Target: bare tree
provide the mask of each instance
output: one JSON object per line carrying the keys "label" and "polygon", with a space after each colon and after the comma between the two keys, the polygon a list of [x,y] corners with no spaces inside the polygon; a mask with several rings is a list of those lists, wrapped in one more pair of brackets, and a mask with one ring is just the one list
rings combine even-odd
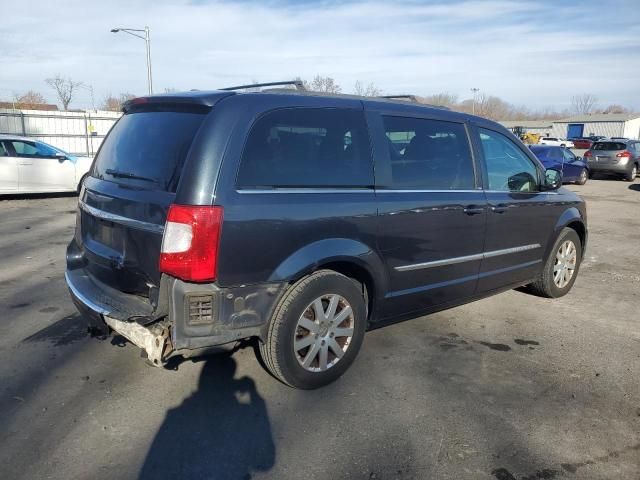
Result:
{"label": "bare tree", "polygon": [[164,93],[176,93],[178,90],[176,88],[172,87],[167,87],[165,88],[164,89]]}
{"label": "bare tree", "polygon": [[602,113],[608,114],[615,113],[619,114],[630,113],[630,109],[618,104],[613,104],[608,106],[602,110]]}
{"label": "bare tree", "polygon": [[40,105],[47,103],[43,95],[38,92],[30,90],[20,95],[18,94],[14,95],[14,101],[16,108],[25,109],[32,109]]}
{"label": "bare tree", "polygon": [[311,82],[303,81],[303,84],[306,89],[310,91],[322,92],[331,93],[340,93],[342,90],[332,77],[323,77],[317,74]]}
{"label": "bare tree", "polygon": [[354,89],[354,95],[364,96],[375,97],[382,95],[382,90],[380,89],[372,82],[366,85],[359,80],[355,82]]}
{"label": "bare tree", "polygon": [[451,108],[456,106],[458,102],[458,96],[453,94],[447,93],[439,93],[423,97],[422,96],[422,101],[427,104],[439,106],[443,106]]}
{"label": "bare tree", "polygon": [[73,99],[75,91],[83,82],[75,82],[69,78],[65,78],[58,74],[57,73],[55,77],[46,79],[46,83],[53,89],[61,102],[64,110],[67,111],[70,103]]}
{"label": "bare tree", "polygon": [[583,115],[591,113],[594,111],[595,106],[597,99],[593,94],[585,93],[584,94],[576,95],[571,98],[571,102],[572,110],[575,114],[579,114]]}
{"label": "bare tree", "polygon": [[125,102],[135,97],[135,95],[128,93],[123,93],[116,97],[116,96],[110,94],[105,97],[102,104],[101,109],[109,111],[122,111],[122,107]]}

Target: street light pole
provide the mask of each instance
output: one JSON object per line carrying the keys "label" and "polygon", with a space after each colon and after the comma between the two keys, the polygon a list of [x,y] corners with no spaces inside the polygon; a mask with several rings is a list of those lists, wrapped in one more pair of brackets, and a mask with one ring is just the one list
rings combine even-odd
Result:
{"label": "street light pole", "polygon": [[145,26],[144,31],[145,29],[145,40],[146,46],[147,64],[148,86],[148,90],[150,95],[153,93],[152,78],[151,57],[150,50],[150,30],[148,26]]}
{"label": "street light pole", "polygon": [[473,93],[472,113],[474,115],[475,115],[475,111],[476,97],[477,93],[479,90],[479,88],[471,88],[471,90]]}
{"label": "street light pole", "polygon": [[[124,32],[144,40],[146,48],[147,71],[148,83],[148,92],[150,95],[153,93],[152,80],[151,58],[150,51],[150,30],[148,26],[145,26],[144,29],[121,28],[121,27],[111,29],[112,33]],[[143,32],[144,36],[139,34],[133,32]]]}

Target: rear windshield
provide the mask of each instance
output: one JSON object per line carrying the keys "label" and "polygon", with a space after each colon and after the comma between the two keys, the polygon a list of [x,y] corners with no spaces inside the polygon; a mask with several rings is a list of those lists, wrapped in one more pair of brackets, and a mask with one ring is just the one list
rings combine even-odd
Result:
{"label": "rear windshield", "polygon": [[187,153],[195,136],[205,117],[204,113],[161,111],[139,112],[125,114],[114,126],[103,142],[92,171],[92,176],[105,180],[146,189],[175,192]]}
{"label": "rear windshield", "polygon": [[597,142],[599,143],[595,143],[592,147],[593,150],[622,150],[626,149],[626,145],[625,143],[617,142]]}

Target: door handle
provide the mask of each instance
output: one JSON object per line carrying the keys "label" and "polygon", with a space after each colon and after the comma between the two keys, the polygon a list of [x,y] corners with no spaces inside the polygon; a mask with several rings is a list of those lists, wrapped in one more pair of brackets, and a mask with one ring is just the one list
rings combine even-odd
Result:
{"label": "door handle", "polygon": [[463,212],[468,215],[472,215],[481,214],[485,211],[485,207],[478,207],[471,205],[473,206],[468,206],[463,209]]}
{"label": "door handle", "polygon": [[31,162],[20,162],[19,165],[33,165],[33,163]]}
{"label": "door handle", "polygon": [[508,209],[508,207],[503,205],[494,205],[492,206],[491,207],[491,211],[495,213],[501,214],[507,211]]}

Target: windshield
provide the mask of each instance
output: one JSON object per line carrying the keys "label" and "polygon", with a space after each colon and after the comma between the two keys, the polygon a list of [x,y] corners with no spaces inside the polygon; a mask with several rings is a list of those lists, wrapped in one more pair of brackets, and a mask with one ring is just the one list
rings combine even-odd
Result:
{"label": "windshield", "polygon": [[205,116],[201,113],[162,111],[126,113],[114,126],[103,143],[96,159],[92,175],[97,178],[122,184],[126,184],[142,188],[175,192],[188,150]]}

